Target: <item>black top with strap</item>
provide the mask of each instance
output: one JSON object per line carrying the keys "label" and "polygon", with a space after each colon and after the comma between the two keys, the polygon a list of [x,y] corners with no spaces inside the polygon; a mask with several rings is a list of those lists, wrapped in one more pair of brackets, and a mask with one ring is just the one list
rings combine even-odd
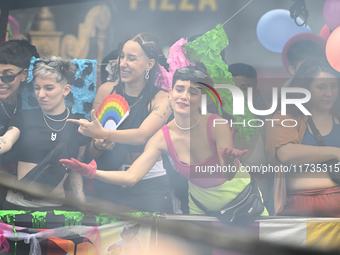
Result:
{"label": "black top with strap", "polygon": [[[124,87],[117,87],[117,89],[114,88],[111,94],[114,92],[124,97],[127,101],[130,107],[130,114],[126,119],[118,128],[118,130],[134,129],[139,128],[142,123],[147,117],[150,113],[146,95],[150,90],[147,84],[137,97],[133,97],[126,95],[124,91]],[[113,149],[109,151],[104,151],[100,158],[97,161],[98,165],[98,169],[105,170],[117,170],[123,165],[127,158],[128,153],[133,153],[137,152],[142,153],[146,144],[138,145],[131,145],[116,143]],[[154,98],[155,96],[161,89],[153,85],[152,84],[151,91],[151,98]]]}

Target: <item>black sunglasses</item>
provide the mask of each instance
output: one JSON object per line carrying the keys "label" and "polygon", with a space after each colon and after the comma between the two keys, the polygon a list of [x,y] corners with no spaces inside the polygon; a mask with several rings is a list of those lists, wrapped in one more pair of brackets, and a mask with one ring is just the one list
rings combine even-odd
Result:
{"label": "black sunglasses", "polygon": [[61,73],[67,80],[68,78],[65,68],[64,70],[64,68],[63,64],[57,61],[53,61],[37,60],[39,61],[35,61],[33,65],[34,67],[43,63],[44,64],[50,67],[56,68],[59,67]]}
{"label": "black sunglasses", "polygon": [[24,69],[23,69],[16,74],[10,75],[6,75],[0,76],[1,81],[4,83],[8,83],[13,82],[16,77],[22,73]]}
{"label": "black sunglasses", "polygon": [[208,76],[202,72],[198,70],[192,70],[186,67],[182,67],[184,68],[179,68],[177,71],[183,74],[186,74],[190,72],[193,73],[196,78],[205,78]]}

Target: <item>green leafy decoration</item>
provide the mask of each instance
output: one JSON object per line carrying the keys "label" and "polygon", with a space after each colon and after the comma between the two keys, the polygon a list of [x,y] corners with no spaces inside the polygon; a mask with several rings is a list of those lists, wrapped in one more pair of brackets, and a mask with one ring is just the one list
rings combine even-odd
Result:
{"label": "green leafy decoration", "polygon": [[[218,24],[215,29],[207,32],[192,42],[189,42],[182,46],[187,52],[186,57],[192,62],[203,62],[205,65],[211,77],[215,84],[228,84],[235,85],[232,75],[228,70],[228,66],[222,59],[220,54],[222,50],[228,46],[229,42],[228,38],[221,24]],[[255,118],[253,114],[250,111],[246,103],[244,107],[245,113],[244,115],[233,115],[233,100],[232,93],[227,89],[216,89],[223,103],[223,110],[234,118],[234,122],[242,122],[248,123],[248,121]],[[245,125],[245,128],[242,124],[233,125],[233,128],[239,131],[241,137],[245,138],[248,143],[250,141],[250,137],[258,133],[259,128],[251,127]]]}

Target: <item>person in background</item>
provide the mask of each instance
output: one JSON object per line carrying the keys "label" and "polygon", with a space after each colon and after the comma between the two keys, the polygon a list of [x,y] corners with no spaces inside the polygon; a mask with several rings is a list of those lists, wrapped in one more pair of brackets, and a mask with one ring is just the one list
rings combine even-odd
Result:
{"label": "person in background", "polygon": [[[268,109],[257,87],[257,73],[254,67],[247,64],[241,63],[236,63],[229,65],[229,71],[232,75],[234,79],[235,85],[241,89],[245,97],[246,102],[247,100],[248,93],[248,88],[252,88],[253,92],[253,105],[255,109],[260,110],[266,110]],[[247,153],[239,158],[243,165],[248,166],[259,166],[267,164],[267,159],[265,153],[265,142],[264,127],[262,127],[258,133],[250,138],[250,141],[248,142],[240,136],[239,132],[235,131],[234,134],[235,148],[242,150],[248,149],[248,153]],[[270,178],[265,177],[261,174],[252,173],[252,175],[255,179],[262,192],[265,203],[267,204],[270,197],[270,192],[272,187],[272,183],[270,182]],[[255,118],[261,119],[263,120],[266,116],[256,116]],[[271,212],[270,208],[267,206],[268,210]]]}
{"label": "person in background", "polygon": [[[340,159],[340,128],[339,115],[340,111],[339,92],[339,73],[332,68],[327,61],[304,61],[296,73],[290,87],[304,88],[310,91],[312,99],[304,105],[311,114],[310,118],[306,116],[294,105],[287,105],[287,115],[281,115],[280,109],[274,114],[273,119],[278,119],[273,128],[269,129],[269,133],[266,146],[271,164],[277,164],[292,165],[297,167],[297,172],[287,174],[281,173],[275,173],[274,198],[275,214],[282,215],[340,217],[340,191],[339,180],[334,180],[330,174],[330,166],[326,161],[335,159],[337,163]],[[319,132],[324,142],[326,146],[319,146],[309,121],[312,121]],[[284,127],[280,124],[283,119],[291,119],[296,121],[287,121],[285,125],[293,127]],[[305,164],[310,164],[310,169],[302,168]],[[295,99],[302,95],[297,93]]]}
{"label": "person in background", "polygon": [[[257,87],[257,73],[254,67],[251,66],[243,63],[236,63],[229,65],[229,71],[232,75],[234,79],[235,85],[241,89],[245,97],[245,101],[247,101],[248,95],[247,90],[248,92],[248,88],[252,88],[253,94],[253,105],[255,109],[260,110],[266,110],[268,109],[266,104],[258,88]],[[265,119],[265,116],[255,116],[261,119]]]}
{"label": "person in background", "polygon": [[[294,76],[300,67],[302,63],[308,59],[310,60],[314,59],[318,62],[318,59],[323,60],[326,58],[325,51],[321,47],[321,46],[314,42],[309,40],[298,40],[290,46],[287,52],[287,56],[286,56],[289,64],[288,67],[289,73],[293,76]],[[282,86],[285,87],[289,87],[292,80],[292,78],[291,78]]]}
{"label": "person in background", "polygon": [[116,49],[111,52],[103,59],[102,64],[100,69],[101,73],[101,83],[106,83],[107,81],[116,82],[118,78],[117,69],[117,65],[119,53],[119,49]]}

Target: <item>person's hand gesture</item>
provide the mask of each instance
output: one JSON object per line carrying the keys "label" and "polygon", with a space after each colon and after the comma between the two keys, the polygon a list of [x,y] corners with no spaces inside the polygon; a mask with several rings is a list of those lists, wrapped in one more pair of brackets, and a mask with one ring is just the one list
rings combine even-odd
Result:
{"label": "person's hand gesture", "polygon": [[[219,153],[222,158],[224,161],[224,165],[236,164],[235,165],[239,170],[239,162],[238,158],[248,152],[248,150],[240,150],[232,148],[219,148]],[[232,180],[234,177],[236,173],[234,172],[228,172],[223,174],[226,179],[228,180]]]}
{"label": "person's hand gesture", "polygon": [[[230,163],[234,161],[234,160],[239,158],[241,156],[248,152],[248,150],[240,150],[233,148],[219,148],[219,153],[220,155],[223,159],[225,163]],[[237,164],[238,164],[238,160],[237,159]]]}
{"label": "person's hand gesture", "polygon": [[103,139],[107,138],[107,136],[105,132],[105,130],[97,118],[95,114],[95,110],[93,109],[91,112],[91,122],[90,122],[86,119],[78,119],[80,120],[73,119],[69,119],[66,121],[74,123],[79,125],[79,127],[78,131],[82,134],[89,137]]}
{"label": "person's hand gesture", "polygon": [[97,164],[96,164],[95,160],[93,160],[88,164],[83,163],[73,158],[69,159],[60,159],[59,161],[63,166],[72,170],[84,176],[86,176],[91,179],[92,179],[95,177],[97,168]]}

